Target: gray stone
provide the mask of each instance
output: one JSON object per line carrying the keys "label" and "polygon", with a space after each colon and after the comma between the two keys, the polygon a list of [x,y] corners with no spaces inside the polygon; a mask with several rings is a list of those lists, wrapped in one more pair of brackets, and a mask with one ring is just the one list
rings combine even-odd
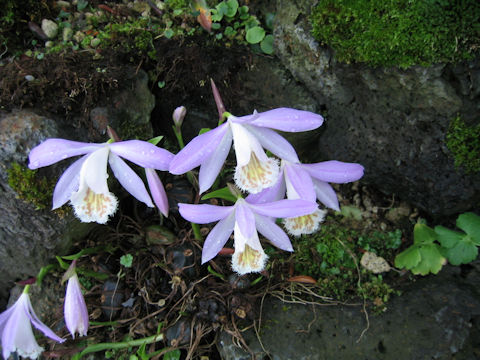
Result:
{"label": "gray stone", "polygon": [[[260,335],[262,348],[254,331],[250,330],[242,333],[245,341],[258,360],[262,359],[287,360],[340,359],[344,360],[371,359],[393,360],[402,359],[442,359],[471,360],[478,359],[480,355],[480,345],[478,338],[480,327],[480,294],[477,288],[480,277],[480,267],[478,261],[472,268],[463,272],[458,268],[444,268],[440,274],[420,279],[405,289],[403,294],[392,299],[387,305],[387,310],[383,313],[376,315],[369,309],[369,330],[361,305],[351,306],[318,306],[284,303],[275,298],[266,298],[263,308]],[[222,359],[237,360],[250,358],[248,353],[232,343],[231,336],[224,333],[220,338],[218,345]]]}
{"label": "gray stone", "polygon": [[297,80],[305,85],[319,107],[326,109],[327,119],[315,152],[311,153],[311,160],[330,159],[362,163],[366,169],[363,182],[372,184],[387,194],[396,194],[402,199],[434,215],[450,215],[477,207],[480,199],[480,174],[468,175],[454,166],[454,158],[445,145],[445,136],[450,123],[458,114],[471,125],[478,124],[480,63],[476,61],[456,65],[440,64],[429,67],[415,66],[406,70],[391,68],[372,68],[362,64],[345,64],[337,62],[331,49],[319,45],[312,37],[308,19],[313,2],[306,0],[293,1],[277,0],[277,11],[274,31],[276,54]]}
{"label": "gray stone", "polygon": [[[23,110],[0,115],[0,166],[2,170],[0,174],[0,308],[3,307],[9,288],[13,286],[15,280],[23,280],[28,277],[36,276],[41,267],[47,264],[49,260],[56,255],[62,255],[68,250],[73,240],[84,236],[91,226],[87,224],[81,224],[71,215],[60,216],[48,209],[39,210],[31,203],[20,199],[17,193],[8,184],[8,171],[14,162],[26,166],[28,154],[31,149],[47,138],[54,137],[78,138],[60,127],[54,120],[38,115],[31,111]],[[55,180],[61,174],[60,169],[67,165],[65,164],[39,170],[42,175]]]}

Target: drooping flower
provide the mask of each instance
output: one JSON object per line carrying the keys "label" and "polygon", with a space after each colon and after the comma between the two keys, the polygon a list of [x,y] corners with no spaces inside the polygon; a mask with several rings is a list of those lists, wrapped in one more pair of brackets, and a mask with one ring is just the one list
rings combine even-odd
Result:
{"label": "drooping flower", "polygon": [[[277,183],[258,194],[249,195],[248,200],[254,203],[260,203],[282,199],[287,195],[287,199],[302,199],[315,202],[318,199],[323,205],[336,211],[340,210],[337,196],[334,190],[327,182],[336,183],[345,183],[358,180],[363,176],[364,168],[359,164],[342,162],[334,160],[310,164],[304,164],[282,160],[281,169],[283,174],[279,178]],[[312,213],[302,216],[284,219],[284,224],[289,233],[295,236],[312,233],[318,230],[320,224],[323,220],[326,212],[324,210],[317,208]]]}
{"label": "drooping flower", "polygon": [[0,333],[2,349],[2,354],[4,359],[8,359],[11,353],[17,352],[21,356],[25,358],[36,359],[41,354],[44,349],[38,345],[32,330],[31,323],[46,336],[60,343],[66,341],[59,337],[38,318],[35,313],[31,304],[30,298],[27,292],[28,288],[17,300],[15,304],[0,314]]}
{"label": "drooping flower", "polygon": [[202,253],[202,264],[215,257],[225,244],[233,231],[235,252],[232,258],[232,267],[239,275],[263,270],[267,257],[260,243],[257,230],[274,245],[282,250],[293,251],[289,238],[286,234],[271,218],[280,218],[300,216],[310,213],[315,209],[316,204],[306,200],[283,200],[259,204],[250,203],[245,199],[239,198],[233,206],[218,206],[206,204],[195,205],[185,204],[179,204],[180,213],[186,220],[201,224],[219,221],[210,232],[205,241]]}
{"label": "drooping flower", "polygon": [[170,173],[180,175],[200,165],[199,179],[200,193],[204,192],[211,187],[228,155],[233,140],[237,162],[235,177],[236,184],[243,190],[255,193],[274,184],[278,176],[278,165],[276,161],[268,157],[265,153],[264,148],[280,158],[293,162],[299,161],[295,150],[288,141],[272,129],[290,132],[297,132],[315,129],[322,125],[323,119],[320,115],[305,111],[287,108],[280,108],[272,110],[241,117],[228,116],[226,123],[195,138],[175,156],[170,165]]}
{"label": "drooping flower", "polygon": [[69,200],[74,208],[76,215],[84,222],[90,222],[95,221],[102,224],[107,222],[110,215],[115,213],[117,206],[117,198],[108,190],[107,179],[107,160],[115,176],[126,190],[137,199],[150,207],[154,206],[144,184],[140,178],[122,158],[122,157],[142,167],[160,170],[168,170],[173,154],[148,142],[133,140],[99,144],[79,142],[61,139],[48,139],[33,149],[29,156],[29,169],[35,169],[50,165],[66,158],[79,155],[84,155],[67,168],[57,183],[53,196],[53,209],[59,208]]}
{"label": "drooping flower", "polygon": [[75,337],[75,333],[78,332],[79,336],[86,336],[89,325],[89,319],[88,312],[84,298],[81,289],[78,277],[75,271],[75,261],[74,261],[65,275],[63,279],[68,278],[66,293],[64,303],[64,317],[66,326],[74,339]]}

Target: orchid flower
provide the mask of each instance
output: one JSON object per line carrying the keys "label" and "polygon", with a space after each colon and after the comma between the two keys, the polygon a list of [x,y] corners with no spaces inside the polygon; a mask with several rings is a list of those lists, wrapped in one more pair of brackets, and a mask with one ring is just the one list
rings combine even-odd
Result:
{"label": "orchid flower", "polygon": [[75,337],[75,333],[78,332],[79,336],[86,336],[89,325],[89,319],[87,307],[83,296],[78,277],[75,271],[75,265],[76,261],[74,260],[64,276],[62,282],[67,279],[68,280],[64,304],[64,317],[66,326],[74,339]]}
{"label": "orchid flower", "polygon": [[117,208],[117,198],[109,191],[107,183],[107,160],[115,176],[126,190],[137,199],[150,207],[155,207],[141,179],[122,158],[122,157],[142,167],[160,170],[168,170],[173,154],[150,143],[138,140],[133,140],[99,144],[78,142],[61,139],[48,139],[33,149],[29,156],[29,169],[35,169],[50,165],[66,158],[79,155],[84,155],[67,168],[57,183],[53,196],[53,209],[57,209],[70,200],[76,215],[82,222],[90,222],[95,221],[102,224],[107,222],[110,215],[114,214]]}
{"label": "orchid flower", "polygon": [[[336,193],[328,182],[337,183],[343,183],[352,182],[358,180],[363,176],[364,168],[360,164],[352,163],[347,163],[334,160],[311,164],[302,164],[299,162],[291,162],[284,159],[281,164],[282,174],[274,185],[258,194],[251,194],[247,198],[250,202],[257,203],[262,203],[282,199],[287,195],[287,199],[302,199],[314,202],[318,199],[323,205],[334,210],[339,211],[339,204]],[[284,224],[289,233],[296,236],[303,234],[309,234],[317,231],[325,216],[325,211],[317,208],[312,213],[302,216],[284,219]]]}
{"label": "orchid flower", "polygon": [[186,220],[201,224],[219,221],[208,235],[203,246],[202,257],[202,264],[215,257],[229,239],[230,235],[234,232],[234,243],[235,251],[232,258],[232,269],[241,275],[251,272],[258,272],[264,269],[267,256],[261,246],[257,230],[274,245],[283,250],[294,251],[286,233],[269,217],[277,217],[282,218],[299,216],[311,213],[315,208],[317,204],[303,200],[283,200],[260,204],[253,204],[242,198],[238,198],[234,206],[218,206],[206,204],[195,205],[187,204],[179,204],[179,212]]}
{"label": "orchid flower", "polygon": [[26,358],[35,359],[41,354],[44,349],[37,344],[32,329],[31,323],[46,336],[60,343],[66,341],[57,336],[52,330],[39,320],[33,309],[28,292],[28,285],[22,295],[17,300],[15,304],[0,314],[0,333],[2,349],[2,354],[4,359],[8,359],[11,353],[17,352],[21,356]]}
{"label": "orchid flower", "polygon": [[228,155],[233,141],[236,155],[237,165],[235,172],[235,182],[242,190],[257,193],[263,189],[271,186],[276,182],[278,175],[278,162],[266,155],[264,148],[280,158],[293,162],[299,162],[296,152],[290,143],[272,129],[290,132],[298,132],[316,129],[323,124],[323,117],[310,112],[287,108],[280,108],[272,110],[241,117],[236,117],[229,114],[226,122],[218,127],[196,137],[183,149],[175,156],[170,165],[170,173],[178,175],[189,171],[200,165],[199,180],[200,193],[204,192],[211,187]]}

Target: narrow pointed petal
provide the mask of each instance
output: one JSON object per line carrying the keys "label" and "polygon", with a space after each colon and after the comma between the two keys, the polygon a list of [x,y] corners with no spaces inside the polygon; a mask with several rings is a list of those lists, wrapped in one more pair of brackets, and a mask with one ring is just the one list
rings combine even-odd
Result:
{"label": "narrow pointed petal", "polygon": [[274,202],[262,204],[249,204],[250,207],[255,213],[269,217],[275,217],[279,218],[292,217],[300,216],[309,214],[316,210],[317,204],[309,201],[303,200],[280,200]]}
{"label": "narrow pointed petal", "polygon": [[68,280],[64,304],[64,317],[66,326],[74,339],[76,331],[81,336],[86,336],[88,331],[89,323],[88,314],[86,304],[83,296],[77,274],[75,274]]}
{"label": "narrow pointed petal", "polygon": [[302,164],[301,167],[309,173],[313,177],[324,182],[341,183],[346,183],[358,180],[364,175],[364,169],[362,165],[355,163],[349,163],[333,160],[312,164]]}
{"label": "narrow pointed petal", "polygon": [[309,201],[314,202],[316,201],[316,196],[314,186],[310,175],[304,170],[300,166],[293,164],[287,164],[284,169],[286,182],[287,193],[288,199],[294,199],[298,198]]}
{"label": "narrow pointed petal", "polygon": [[217,221],[226,218],[229,214],[233,212],[235,206],[220,206],[205,204],[196,205],[179,203],[179,211],[183,218],[194,223],[205,224]]}
{"label": "narrow pointed petal", "polygon": [[170,163],[169,172],[176,175],[184,174],[203,163],[210,157],[220,144],[227,131],[230,131],[227,123],[226,123],[218,127],[196,137],[191,141],[177,154],[175,156]]}
{"label": "narrow pointed petal", "polygon": [[77,191],[79,187],[80,176],[80,172],[83,164],[87,157],[84,156],[73,163],[67,168],[58,181],[55,187],[53,194],[53,204],[52,211],[60,207],[66,203],[71,197],[73,193]]}
{"label": "narrow pointed petal", "polygon": [[173,154],[166,150],[156,146],[149,142],[138,140],[130,140],[126,141],[116,142],[109,144],[111,151],[117,155],[145,168],[151,168],[164,171],[168,170],[170,163],[174,156]]}
{"label": "narrow pointed petal", "polygon": [[168,217],[169,207],[168,199],[162,182],[155,170],[150,168],[145,169],[148,184],[154,203],[165,217]]}
{"label": "narrow pointed petal", "polygon": [[267,203],[284,199],[286,190],[284,175],[282,173],[278,178],[277,182],[271,187],[265,189],[258,193],[254,194],[249,194],[245,199],[248,203],[255,204]]}
{"label": "narrow pointed petal", "polygon": [[331,185],[326,182],[320,181],[315,179],[313,180],[317,197],[318,200],[327,207],[328,207],[336,211],[340,211],[338,199],[336,194],[334,190]]}
{"label": "narrow pointed petal", "polygon": [[35,169],[53,164],[64,159],[74,156],[86,154],[94,151],[101,147],[105,146],[105,144],[95,144],[79,142],[61,139],[48,139],[31,150],[29,156],[29,163],[28,167],[31,169]]}
{"label": "narrow pointed petal", "polygon": [[275,129],[287,132],[297,132],[313,130],[319,127],[323,124],[323,116],[311,112],[289,108],[279,108],[271,110],[265,112],[259,113],[257,118],[250,123],[250,124],[261,127]]}
{"label": "narrow pointed petal", "polygon": [[214,258],[223,247],[228,240],[233,231],[235,222],[235,213],[232,211],[227,217],[219,221],[217,225],[211,230],[206,239],[203,245],[202,258],[202,264]]}
{"label": "narrow pointed petal", "polygon": [[275,222],[268,218],[258,214],[255,214],[255,219],[256,227],[258,231],[275,246],[283,250],[292,252],[293,248],[289,238],[287,235]]}
{"label": "narrow pointed petal", "polygon": [[294,163],[300,162],[294,148],[286,139],[277,133],[273,130],[267,128],[255,127],[257,126],[244,125],[257,139],[264,148],[270,151],[278,157]]}
{"label": "narrow pointed petal", "polygon": [[138,200],[144,203],[150,207],[154,207],[150,197],[142,180],[120,157],[113,153],[111,153],[109,157],[109,163],[112,170],[115,176],[123,187],[133,196]]}
{"label": "narrow pointed petal", "polygon": [[239,229],[242,233],[243,236],[247,238],[251,238],[256,230],[255,227],[255,220],[254,215],[244,200],[240,200],[236,202],[235,216],[236,222],[238,225]]}
{"label": "narrow pointed petal", "polygon": [[51,339],[61,343],[65,341],[65,339],[63,339],[58,336],[47,326],[39,319],[35,313],[31,304],[29,296],[26,294],[22,294],[23,297],[23,295],[27,295],[27,297],[24,304],[24,308],[30,320],[35,327],[36,328],[42,332],[43,334]]}
{"label": "narrow pointed petal", "polygon": [[199,173],[199,190],[200,194],[201,194],[208,190],[212,185],[216,179],[225,161],[228,156],[232,143],[232,133],[229,131],[227,131],[220,142],[217,148],[211,156],[201,165]]}
{"label": "narrow pointed petal", "polygon": [[92,189],[94,193],[99,194],[104,194],[109,192],[107,182],[108,175],[107,172],[107,162],[109,155],[109,151],[108,147],[102,147],[88,155],[82,167],[80,175],[81,181],[84,180],[88,187]]}

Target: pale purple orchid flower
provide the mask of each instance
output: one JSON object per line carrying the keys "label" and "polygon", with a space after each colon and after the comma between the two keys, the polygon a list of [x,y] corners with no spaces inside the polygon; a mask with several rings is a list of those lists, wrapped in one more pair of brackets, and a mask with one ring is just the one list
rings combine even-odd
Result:
{"label": "pale purple orchid flower", "polygon": [[233,231],[235,252],[232,258],[232,269],[241,275],[251,272],[258,272],[264,269],[267,257],[260,243],[257,230],[274,245],[282,250],[293,251],[289,238],[286,234],[271,218],[295,217],[311,213],[316,208],[316,204],[306,200],[283,200],[259,204],[251,203],[240,197],[233,206],[218,206],[206,204],[195,205],[187,204],[179,204],[179,212],[186,220],[201,224],[219,221],[209,233],[203,245],[202,258],[202,264],[215,257],[225,244]]}
{"label": "pale purple orchid flower", "polygon": [[64,317],[66,326],[74,339],[75,337],[75,333],[78,332],[79,336],[86,336],[89,325],[89,319],[88,312],[78,277],[73,269],[73,274],[68,280],[64,304]]}
{"label": "pale purple orchid flower", "polygon": [[245,191],[257,193],[263,189],[271,186],[276,182],[278,175],[278,164],[276,160],[268,157],[265,153],[264,148],[280,158],[295,162],[299,161],[295,150],[288,141],[272,129],[288,132],[296,132],[312,130],[322,125],[323,121],[322,116],[311,112],[287,108],[280,108],[260,113],[255,112],[251,115],[240,117],[229,115],[226,122],[218,127],[196,137],[183,149],[175,156],[170,165],[170,172],[177,175],[185,173],[200,165],[199,180],[200,194],[211,188],[229,153],[233,140],[237,163],[235,174],[235,181],[238,187]]}
{"label": "pale purple orchid flower", "polygon": [[[363,176],[364,170],[362,165],[355,163],[347,163],[334,160],[310,164],[304,164],[282,160],[281,168],[282,174],[273,186],[257,194],[251,194],[247,198],[250,202],[257,203],[263,203],[283,199],[286,193],[288,199],[302,199],[314,202],[318,199],[323,205],[336,211],[340,211],[338,199],[336,194],[329,182],[334,183],[346,183],[358,180]],[[296,236],[312,233],[318,230],[319,224],[323,221],[326,211],[317,208],[313,213],[303,216],[284,219],[284,224],[289,233]]]}
{"label": "pale purple orchid flower", "polygon": [[148,142],[133,140],[99,144],[79,142],[61,139],[48,139],[33,149],[29,156],[29,169],[35,169],[50,165],[59,161],[73,156],[84,155],[67,168],[57,183],[53,196],[53,209],[59,208],[69,200],[81,221],[86,222],[95,221],[102,224],[107,222],[110,215],[115,213],[117,206],[117,198],[109,191],[107,183],[107,161],[115,176],[126,190],[137,199],[150,207],[154,206],[142,180],[121,157],[147,169],[168,170],[173,154]]}
{"label": "pale purple orchid flower", "polygon": [[11,353],[17,352],[21,357],[35,359],[42,353],[44,349],[38,345],[32,330],[31,323],[46,336],[60,343],[66,341],[57,336],[52,330],[39,320],[33,309],[28,293],[24,292],[17,300],[15,304],[0,314],[0,333],[2,349],[2,354],[4,359],[8,359]]}

